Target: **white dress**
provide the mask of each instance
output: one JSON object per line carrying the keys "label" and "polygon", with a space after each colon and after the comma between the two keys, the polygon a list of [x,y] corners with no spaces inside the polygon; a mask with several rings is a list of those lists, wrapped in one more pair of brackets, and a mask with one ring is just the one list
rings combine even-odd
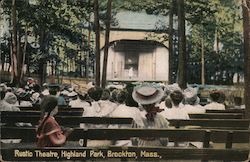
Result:
{"label": "white dress", "polygon": [[[88,106],[84,108],[83,117],[109,117],[112,112],[117,108],[117,104],[114,103],[107,100],[98,100],[100,101],[96,101],[92,102],[92,106]],[[106,140],[88,140],[87,145],[88,146],[94,147],[103,146],[108,146],[112,144],[112,141]],[[80,124],[80,127],[88,129],[89,128],[93,129],[97,128],[108,128],[108,124]],[[84,140],[80,140],[79,142],[81,146],[83,141]]]}
{"label": "white dress", "polygon": [[[172,108],[166,108],[164,111],[160,112],[160,116],[161,115],[165,118],[169,120],[172,119],[182,119],[186,120],[189,119],[189,115],[188,114],[186,110],[185,112],[185,106],[182,104],[178,105],[180,106],[176,106],[172,105]],[[177,146],[175,145],[182,147],[186,147],[190,144],[187,142],[180,142],[176,143],[172,142],[170,142],[169,141],[168,146],[172,147],[173,146]]]}
{"label": "white dress", "polygon": [[225,105],[220,103],[214,102],[212,102],[204,106],[204,109],[207,110],[225,110]]}
{"label": "white dress", "polygon": [[[133,120],[138,126],[143,127],[144,122],[143,124],[142,116],[139,109],[135,107],[130,107],[125,105],[125,104],[121,104],[109,115],[112,117],[125,117],[132,118]],[[132,146],[132,141],[130,140],[119,140],[115,142],[116,147],[117,146]],[[133,126],[130,124],[119,124],[121,125],[115,124],[117,125],[112,125],[108,127],[111,128],[130,128]]]}
{"label": "white dress", "polygon": [[89,103],[78,98],[79,99],[73,100],[72,99],[69,103],[69,107],[70,105],[73,109],[75,107],[79,108],[77,107],[83,108],[88,107],[91,105]]}
{"label": "white dress", "polygon": [[167,119],[189,119],[189,116],[186,110],[185,111],[185,106],[182,104],[178,105],[180,106],[174,106],[173,104],[172,108],[165,108],[165,110],[159,113],[161,114],[161,115]]}
{"label": "white dress", "polygon": [[187,104],[187,106],[186,104],[184,108],[185,110],[188,114],[196,114],[205,113],[205,110],[203,106],[199,105],[191,105]]}

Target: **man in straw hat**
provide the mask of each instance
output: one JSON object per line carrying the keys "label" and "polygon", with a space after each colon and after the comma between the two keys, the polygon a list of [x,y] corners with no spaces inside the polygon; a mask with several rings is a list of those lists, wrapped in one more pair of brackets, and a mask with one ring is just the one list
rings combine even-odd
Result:
{"label": "man in straw hat", "polygon": [[[154,105],[159,102],[163,96],[164,94],[163,90],[159,87],[157,87],[151,84],[143,84],[139,86],[134,88],[134,90],[132,94],[134,100],[140,104],[144,110],[143,112],[145,116],[145,117],[141,118],[144,124],[143,128],[167,128],[169,124],[167,120],[162,116],[158,113],[164,110],[158,108]],[[133,144],[133,145],[144,146],[166,146],[168,142],[168,138],[136,138],[132,140]],[[141,127],[136,124],[132,127],[139,128]]]}

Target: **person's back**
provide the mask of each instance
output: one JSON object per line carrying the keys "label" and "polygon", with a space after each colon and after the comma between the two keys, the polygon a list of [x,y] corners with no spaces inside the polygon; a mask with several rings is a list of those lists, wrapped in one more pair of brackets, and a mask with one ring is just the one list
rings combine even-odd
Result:
{"label": "person's back", "polygon": [[4,98],[5,101],[10,105],[12,110],[10,111],[20,111],[20,109],[18,107],[18,103],[17,98],[15,94],[11,92],[7,92]]}
{"label": "person's back", "polygon": [[221,94],[223,92],[217,91],[213,91],[210,93],[210,97],[212,101],[212,102],[204,106],[204,109],[207,110],[225,110],[225,105],[221,103],[220,104]]}
{"label": "person's back", "polygon": [[188,88],[184,90],[184,102],[185,108],[184,106],[185,111],[189,114],[201,113],[205,113],[205,109],[199,104],[200,100],[197,93],[197,89],[190,87],[188,87]]}
{"label": "person's back", "polygon": [[170,108],[165,109],[164,111],[159,114],[163,115],[165,118],[170,119],[189,119],[188,113],[185,111],[184,107],[185,107],[182,103],[182,101],[184,97],[181,91],[177,90],[174,91],[170,94],[170,98],[172,102],[172,107]]}
{"label": "person's back", "polygon": [[[93,101],[91,102],[91,106],[89,106],[85,107],[82,116],[85,117],[107,117],[113,110],[113,106],[109,104],[106,103],[108,102],[102,102],[101,98],[103,93],[103,89],[99,87],[93,87],[88,90],[88,94],[89,96]],[[99,146],[104,146],[111,145],[112,142],[108,140],[88,140],[88,146],[94,146],[92,147]],[[108,124],[80,124],[80,127],[83,128],[87,129],[90,128],[94,129],[95,128],[108,128]],[[79,141],[80,145],[83,145],[83,141],[82,139]]]}
{"label": "person's back", "polygon": [[5,96],[6,98],[6,92],[0,89],[0,111],[13,111],[12,105],[6,101]]}
{"label": "person's back", "polygon": [[[168,128],[169,123],[168,122],[163,116],[159,114],[163,110],[158,107],[155,106],[161,99],[163,97],[164,93],[162,89],[151,85],[140,85],[142,86],[135,87],[135,88],[132,94],[133,98],[137,103],[141,105],[144,110],[144,114],[142,118],[143,123],[142,127],[135,123],[132,128],[137,128],[150,129],[154,128],[157,129],[157,128],[161,129]],[[147,137],[145,138],[133,138],[132,141],[133,145],[140,146],[166,146],[168,142],[168,138],[161,138]]]}

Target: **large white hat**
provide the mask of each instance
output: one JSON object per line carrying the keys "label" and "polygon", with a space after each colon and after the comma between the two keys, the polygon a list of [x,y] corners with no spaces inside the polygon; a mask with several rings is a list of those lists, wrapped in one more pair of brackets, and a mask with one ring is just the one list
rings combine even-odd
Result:
{"label": "large white hat", "polygon": [[162,89],[161,88],[157,88],[149,85],[141,85],[143,86],[135,87],[133,92],[132,95],[133,99],[137,102],[143,105],[146,105],[156,103],[161,100],[164,95],[164,93]]}
{"label": "large white hat", "polygon": [[185,89],[183,93],[184,94],[185,102],[187,102],[187,104],[193,103],[197,102],[195,103],[199,103],[199,97],[197,96],[198,90],[198,89],[190,87],[189,87]]}

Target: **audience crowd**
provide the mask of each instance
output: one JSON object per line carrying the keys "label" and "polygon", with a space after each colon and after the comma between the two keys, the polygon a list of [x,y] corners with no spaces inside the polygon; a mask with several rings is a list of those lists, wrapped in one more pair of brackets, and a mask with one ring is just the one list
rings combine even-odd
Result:
{"label": "audience crowd", "polygon": [[[168,120],[173,119],[189,119],[189,114],[200,113],[205,113],[206,110],[216,109],[221,110],[225,110],[225,94],[221,91],[215,90],[210,93],[210,102],[204,106],[199,104],[200,100],[198,90],[192,87],[183,90],[176,84],[166,85],[155,83],[143,83],[135,85],[130,83],[125,86],[110,85],[105,89],[93,86],[86,92],[82,92],[76,87],[44,83],[41,88],[38,84],[28,84],[22,87],[17,88],[13,87],[8,87],[5,83],[0,83],[0,111],[20,111],[19,107],[24,106],[33,108],[41,111],[41,119],[38,125],[37,135],[38,141],[37,145],[42,147],[46,146],[61,145],[65,143],[67,137],[72,130],[62,130],[53,117],[57,113],[58,109],[66,107],[70,109],[79,108],[79,107],[84,109],[82,116],[89,117],[129,117],[133,119],[133,125],[105,125],[83,124],[80,125],[81,128],[160,128],[168,128],[169,124]],[[169,146],[168,139],[164,138],[159,139],[151,138],[134,138],[131,140],[109,141],[92,141],[88,142],[88,146],[108,145],[113,144],[119,146],[129,146],[133,145],[142,146]],[[236,98],[237,108],[243,108],[240,98]],[[82,145],[82,139],[78,142]]]}

